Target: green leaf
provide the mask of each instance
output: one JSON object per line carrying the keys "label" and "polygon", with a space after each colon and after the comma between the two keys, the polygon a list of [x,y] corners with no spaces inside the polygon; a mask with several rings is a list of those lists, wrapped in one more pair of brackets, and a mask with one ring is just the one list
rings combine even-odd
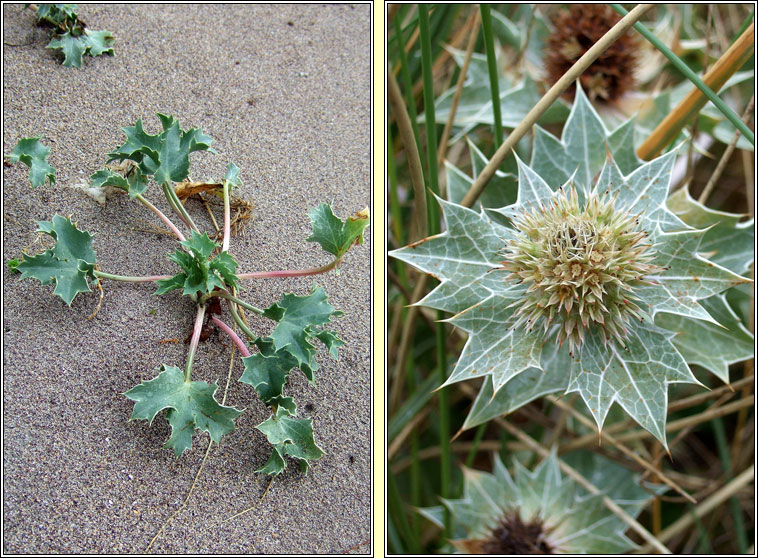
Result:
{"label": "green leaf", "polygon": [[496,394],[493,386],[492,375],[485,377],[479,392],[461,429],[463,431],[477,426],[500,416],[507,415],[538,398],[551,393],[565,393],[567,388],[572,369],[577,364],[569,357],[568,347],[559,348],[555,342],[546,345],[542,352],[540,368],[530,368],[512,378]]}
{"label": "green leaf", "polygon": [[511,230],[494,222],[483,212],[479,212],[442,200],[438,200],[442,207],[447,227],[443,233],[390,252],[391,256],[406,262],[440,280],[441,284],[417,304],[454,313],[460,312],[491,296],[502,288],[503,282],[497,273],[489,272],[498,267],[502,258],[500,252],[505,244],[505,240],[513,237]]}
{"label": "green leaf", "polygon": [[56,283],[54,294],[58,295],[70,306],[75,296],[80,292],[90,292],[87,277],[94,278],[94,265],[96,261],[96,254],[92,248],[92,235],[85,231],[79,231],[70,219],[55,215],[51,221],[38,221],[39,230],[53,237],[57,241],[53,248],[35,256],[24,255],[23,260],[18,266],[22,279],[30,277],[38,279],[42,284]]}
{"label": "green leaf", "polygon": [[210,239],[206,233],[201,234],[193,230],[191,237],[179,243],[185,250],[177,250],[168,257],[183,270],[172,278],[157,281],[159,288],[154,294],[160,295],[175,289],[183,288],[183,295],[194,296],[198,293],[208,294],[217,288],[224,289],[228,286],[233,287],[237,282],[236,270],[237,264],[233,257],[227,252],[220,253],[209,262],[208,257],[219,245]]}
{"label": "green leaf", "polygon": [[615,401],[639,424],[651,433],[667,448],[665,429],[668,394],[668,383],[691,383],[700,384],[672,343],[673,334],[647,323],[634,323],[629,326],[629,334],[625,340],[626,348],[619,347],[616,343],[605,344],[595,330],[587,338],[579,356],[578,365],[572,369],[567,393],[578,392],[586,403],[600,430],[611,406]]}
{"label": "green leaf", "polygon": [[159,286],[154,295],[161,295],[176,289],[183,289],[187,278],[187,273],[180,273],[168,279],[157,280],[156,282]]}
{"label": "green leaf", "polygon": [[36,16],[38,22],[46,22],[57,27],[65,22],[70,26],[75,25],[78,19],[76,11],[78,6],[72,4],[41,4],[37,6]]}
{"label": "green leaf", "polygon": [[656,324],[670,331],[678,332],[673,339],[674,345],[688,363],[700,365],[713,373],[725,383],[729,383],[729,365],[753,357],[754,337],[745,327],[726,301],[725,296],[720,294],[699,302],[717,324],[680,316],[662,313],[656,319]]}
{"label": "green leaf", "polygon": [[699,249],[700,253],[707,257],[710,261],[741,275],[747,274],[754,259],[753,245],[754,241],[754,218],[740,223],[743,215],[733,214],[711,209],[704,206],[691,197],[687,188],[681,188],[672,194],[667,201],[668,207],[686,224],[696,228],[708,229],[703,236]]}
{"label": "green leaf", "polygon": [[[254,342],[261,354],[267,357],[279,356],[282,363],[287,362],[291,359],[293,363],[292,367],[297,367],[302,371],[306,378],[311,384],[315,385],[315,377],[314,373],[320,368],[315,359],[315,354],[313,354],[311,360],[307,362],[298,363],[296,358],[289,352],[288,347],[277,350],[271,337],[258,337]],[[313,334],[313,331],[307,331],[309,336]]]}
{"label": "green leaf", "polygon": [[79,36],[73,36],[69,30],[62,35],[58,35],[50,41],[46,48],[55,49],[60,49],[65,56],[63,66],[70,67],[80,68],[82,63],[82,58],[88,48],[89,48],[85,37]]}
{"label": "green leaf", "polygon": [[130,198],[133,199],[138,195],[144,193],[147,188],[147,180],[138,167],[134,167],[133,171],[126,177],[114,172],[107,168],[101,169],[89,177],[93,188],[103,188],[109,186],[120,188],[128,192]]}
{"label": "green leaf", "polygon": [[196,259],[203,261],[207,260],[210,255],[219,245],[212,240],[210,238],[205,232],[201,234],[193,230],[190,239],[180,242],[180,245],[184,247],[193,254]]}
{"label": "green leaf", "polygon": [[337,260],[341,259],[353,244],[361,244],[363,240],[363,233],[369,222],[369,210],[366,208],[343,221],[336,217],[333,213],[330,205],[322,203],[309,212],[313,233],[305,240],[319,243],[323,249],[335,256]]}
{"label": "green leaf", "polygon": [[295,357],[299,366],[311,364],[315,353],[315,348],[309,341],[321,330],[316,326],[322,326],[329,322],[333,316],[337,317],[343,314],[327,302],[327,297],[323,288],[314,286],[313,292],[306,296],[299,296],[292,294],[285,294],[279,302],[272,305],[264,311],[264,315],[279,322],[272,333],[271,338],[277,351],[285,348],[291,354]]}
{"label": "green leaf", "polygon": [[449,320],[454,325],[469,333],[469,339],[457,363],[454,371],[444,385],[483,376],[491,376],[496,392],[515,376],[531,367],[539,367],[543,336],[540,332],[530,332],[526,327],[512,328],[510,317],[516,309],[510,307],[516,294],[510,292],[508,296],[495,295],[464,311]]}
{"label": "green leaf", "polygon": [[115,55],[112,46],[114,39],[112,33],[106,30],[100,31],[92,31],[88,29],[84,29],[85,35],[83,38],[88,49],[86,53],[93,57],[103,55],[101,54]]}
{"label": "green leaf", "polygon": [[40,142],[38,137],[20,139],[9,156],[10,163],[14,165],[20,161],[30,168],[29,180],[34,188],[44,185],[47,178],[52,186],[55,184],[55,169],[47,163],[46,159],[50,152],[50,148],[47,147]]}
{"label": "green leaf", "polygon": [[328,330],[313,330],[316,331],[315,335],[327,348],[331,357],[338,360],[338,349],[346,343],[340,339],[336,333]]}
{"label": "green leaf", "polygon": [[[572,461],[585,477],[591,478],[605,493],[591,495],[570,478],[563,476],[559,468],[556,452],[552,451],[531,473],[515,460],[513,477],[496,454],[492,473],[463,468],[463,499],[453,500],[442,499],[442,503],[449,511],[454,536],[458,539],[451,542],[459,552],[467,553],[480,541],[491,537],[493,528],[501,524],[504,518],[513,517],[517,512],[523,520],[536,517],[544,520],[549,533],[550,543],[557,554],[616,554],[630,551],[637,545],[624,535],[629,525],[605,507],[603,499],[606,494],[629,514],[636,518],[652,495],[639,486],[639,478],[604,458],[587,455],[572,456]],[[419,510],[435,523],[440,516],[437,509]],[[660,488],[652,487],[653,493],[661,492]]]}
{"label": "green leaf", "polygon": [[253,386],[261,399],[267,406],[285,406],[294,416],[296,408],[292,399],[283,395],[283,389],[289,373],[298,363],[292,355],[283,349],[267,356],[261,352],[242,359],[245,370],[239,381]]}
{"label": "green leaf", "polygon": [[628,137],[630,123],[622,124],[620,131],[608,132],[599,116],[580,87],[578,87],[573,106],[560,140],[539,126],[535,126],[534,144],[530,167],[554,189],[566,182],[575,172],[577,182],[585,187],[592,187],[593,178],[602,168],[606,160],[606,144],[614,158],[618,157],[620,165],[623,161],[624,172],[631,172],[642,164],[629,150],[628,143],[621,143],[619,139]]}
{"label": "green leaf", "polygon": [[256,427],[260,431],[266,436],[268,440],[274,447],[274,453],[264,467],[256,472],[277,475],[284,469],[284,462],[283,457],[286,455],[302,461],[306,469],[310,462],[318,459],[323,455],[323,451],[316,445],[313,436],[312,418],[298,418],[291,415],[288,410],[283,407],[279,407],[274,415]]}
{"label": "green leaf", "polygon": [[700,305],[697,301],[720,293],[731,287],[750,281],[704,258],[698,254],[705,230],[693,230],[672,233],[660,233],[654,236],[657,252],[654,263],[667,269],[661,273],[647,276],[655,284],[639,286],[638,291],[649,306],[653,318],[658,312],[662,312],[700,319],[716,323],[710,315]]}
{"label": "green leaf", "polygon": [[234,421],[241,412],[234,408],[221,405],[215,400],[214,395],[218,387],[215,383],[211,384],[201,381],[185,381],[183,371],[176,367],[162,365],[160,374],[156,378],[141,383],[124,394],[129,400],[136,401],[130,420],[143,419],[152,422],[158,412],[167,408],[166,417],[172,428],[172,435],[163,447],[173,448],[177,457],[192,446],[192,435],[195,429],[208,432],[212,440],[219,443],[222,436],[234,430]]}
{"label": "green leaf", "polygon": [[229,287],[234,287],[238,281],[236,274],[237,264],[232,255],[225,251],[220,253],[210,261],[210,270],[215,270],[218,274]]}
{"label": "green leaf", "polygon": [[153,135],[147,134],[144,130],[141,118],[132,126],[122,128],[127,137],[126,142],[109,154],[109,161],[117,160],[121,161],[128,159],[137,162],[143,174],[154,175],[154,180],[160,184],[171,181],[179,182],[187,178],[189,171],[189,154],[195,151],[204,150],[215,151],[210,149],[212,138],[202,133],[202,129],[192,129],[185,131],[181,129],[178,121],[172,116],[168,116],[158,113],[164,129],[160,134]]}
{"label": "green leaf", "polygon": [[232,162],[230,162],[225,175],[224,180],[230,183],[234,187],[239,187],[243,184],[239,176],[239,168]]}
{"label": "green leaf", "polygon": [[7,261],[7,265],[11,273],[20,273],[17,268],[23,259],[23,257],[21,261],[17,258],[13,258]]}

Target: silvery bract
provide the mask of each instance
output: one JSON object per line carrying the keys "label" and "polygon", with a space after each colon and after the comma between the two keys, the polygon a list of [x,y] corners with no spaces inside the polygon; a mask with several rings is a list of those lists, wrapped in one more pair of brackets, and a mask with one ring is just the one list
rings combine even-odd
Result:
{"label": "silvery bract", "polygon": [[512,476],[496,454],[492,473],[463,468],[464,485],[463,498],[458,500],[442,499],[443,505],[419,510],[421,514],[442,528],[445,508],[449,511],[452,529],[452,548],[444,549],[469,554],[563,554],[624,553],[637,546],[624,535],[629,526],[605,506],[603,499],[606,495],[632,517],[636,517],[654,493],[662,491],[660,486],[650,485],[646,489],[639,486],[637,475],[631,475],[628,470],[598,455],[582,451],[562,456],[563,460],[601,490],[601,494],[591,495],[560,471],[555,452],[546,458],[531,472],[516,461]]}
{"label": "silvery bract", "polygon": [[[456,314],[448,321],[468,334],[468,341],[446,385],[473,378],[486,379],[464,427],[469,428],[517,408],[544,394],[578,392],[601,428],[614,401],[666,447],[667,384],[698,383],[687,363],[703,365],[728,382],[728,364],[752,356],[752,339],[720,293],[750,280],[742,276],[752,260],[752,224],[738,224],[739,216],[710,211],[679,192],[667,203],[676,153],[672,151],[647,163],[634,156],[632,120],[609,133],[580,88],[560,141],[537,125],[530,166],[517,159],[518,199],[508,206],[507,193],[489,192],[488,201],[503,199],[504,208],[471,210],[451,201],[440,200],[448,230],[390,254],[440,279],[441,283],[418,304]],[[473,180],[449,166],[448,185],[454,201]],[[475,170],[481,153],[471,151]],[[692,336],[706,336],[697,346]]]}

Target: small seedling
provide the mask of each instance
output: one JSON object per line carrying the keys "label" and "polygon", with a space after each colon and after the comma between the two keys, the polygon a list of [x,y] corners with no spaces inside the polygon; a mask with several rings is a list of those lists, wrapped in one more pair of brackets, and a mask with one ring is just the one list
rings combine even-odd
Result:
{"label": "small seedling", "polygon": [[[82,58],[85,54],[94,57],[104,54],[115,55],[112,46],[114,39],[112,33],[106,30],[102,31],[92,31],[88,29],[86,23],[77,16],[77,6],[72,4],[40,4],[36,9],[37,23],[53,27],[54,36],[46,48],[55,49],[60,49],[64,55],[63,66],[81,68]],[[24,9],[33,5],[25,4]]]}
{"label": "small seedling", "polygon": [[[184,368],[162,364],[159,375],[128,390],[124,395],[135,403],[131,419],[153,420],[162,409],[173,431],[165,446],[173,449],[178,456],[191,447],[194,429],[206,431],[217,444],[222,436],[232,431],[241,411],[216,401],[217,385],[191,379],[194,357],[204,331],[211,322],[229,336],[243,355],[244,372],[238,381],[251,385],[273,414],[257,427],[275,448],[268,461],[258,472],[276,475],[285,469],[285,455],[296,459],[303,470],[324,454],[314,441],[312,419],[298,417],[295,401],[282,393],[289,373],[298,367],[314,385],[317,368],[315,340],[323,344],[334,359],[344,342],[326,326],[342,313],[329,304],[324,289],[316,286],[306,297],[288,293],[267,308],[260,309],[238,298],[236,288],[244,280],[315,275],[338,268],[350,247],[362,243],[364,230],[370,224],[368,207],[343,221],[335,216],[329,204],[322,203],[310,211],[313,232],[306,240],[320,244],[334,259],[328,264],[312,269],[239,273],[237,260],[230,254],[232,190],[241,185],[238,166],[230,162],[223,180],[214,185],[224,203],[224,221],[221,246],[198,228],[176,192],[186,188],[190,165],[189,154],[195,151],[214,151],[210,146],[213,140],[199,129],[182,130],[175,117],[158,114],[164,130],[153,136],[144,131],[141,119],[133,126],[123,128],[128,140],[109,154],[109,162],[118,161],[119,165],[102,168],[91,176],[91,188],[101,193],[110,188],[127,194],[155,213],[178,240],[179,247],[167,258],[179,267],[175,274],[140,277],[118,275],[99,270],[91,233],[79,229],[71,219],[56,215],[49,221],[38,221],[38,231],[53,238],[55,246],[39,254],[9,261],[8,267],[21,273],[21,279],[36,278],[43,284],[55,284],[54,293],[70,305],[78,293],[91,291],[90,285],[105,280],[157,283],[156,296],[178,290],[196,303],[196,317]],[[45,160],[50,151],[36,138],[21,139],[9,156],[10,163],[22,162],[29,166],[32,187],[55,182],[55,170]],[[172,220],[146,198],[149,187],[160,187],[169,204],[189,233],[187,237]],[[267,336],[254,334],[243,318],[244,309],[265,317],[276,324]],[[234,319],[247,338],[247,344],[220,317],[220,299],[224,299]]]}

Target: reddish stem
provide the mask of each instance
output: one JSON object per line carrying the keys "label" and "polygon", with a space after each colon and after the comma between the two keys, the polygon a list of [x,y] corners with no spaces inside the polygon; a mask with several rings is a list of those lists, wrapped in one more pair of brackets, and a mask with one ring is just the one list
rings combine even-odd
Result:
{"label": "reddish stem", "polygon": [[235,344],[239,350],[243,357],[247,357],[251,356],[251,354],[247,347],[240,337],[226,324],[215,316],[212,316],[212,321],[226,333],[232,340]]}
{"label": "reddish stem", "polygon": [[254,272],[237,275],[239,279],[268,278],[277,278],[315,275],[327,272],[336,267],[341,262],[341,258],[326,265],[316,268],[301,270],[286,270],[262,272]]}

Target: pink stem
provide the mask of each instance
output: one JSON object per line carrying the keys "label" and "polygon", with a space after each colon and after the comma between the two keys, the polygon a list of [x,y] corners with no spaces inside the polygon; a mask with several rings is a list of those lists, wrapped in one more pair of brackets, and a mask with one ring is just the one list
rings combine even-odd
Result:
{"label": "pink stem", "polygon": [[212,316],[212,321],[226,333],[228,334],[239,350],[243,357],[247,357],[251,356],[251,354],[247,347],[239,336],[226,324],[215,316]]}
{"label": "pink stem", "polygon": [[225,181],[223,188],[224,210],[224,227],[223,234],[222,251],[228,251],[230,239],[230,210],[229,187],[228,182]]}
{"label": "pink stem", "polygon": [[254,272],[237,275],[239,279],[268,278],[277,278],[315,275],[327,272],[337,266],[341,261],[341,257],[339,260],[335,260],[329,264],[316,268],[301,270],[287,270],[263,272]]}
{"label": "pink stem", "polygon": [[178,229],[169,218],[145,198],[140,194],[135,197],[144,205],[158,216],[169,228],[180,241],[185,241],[186,239],[182,233]]}

